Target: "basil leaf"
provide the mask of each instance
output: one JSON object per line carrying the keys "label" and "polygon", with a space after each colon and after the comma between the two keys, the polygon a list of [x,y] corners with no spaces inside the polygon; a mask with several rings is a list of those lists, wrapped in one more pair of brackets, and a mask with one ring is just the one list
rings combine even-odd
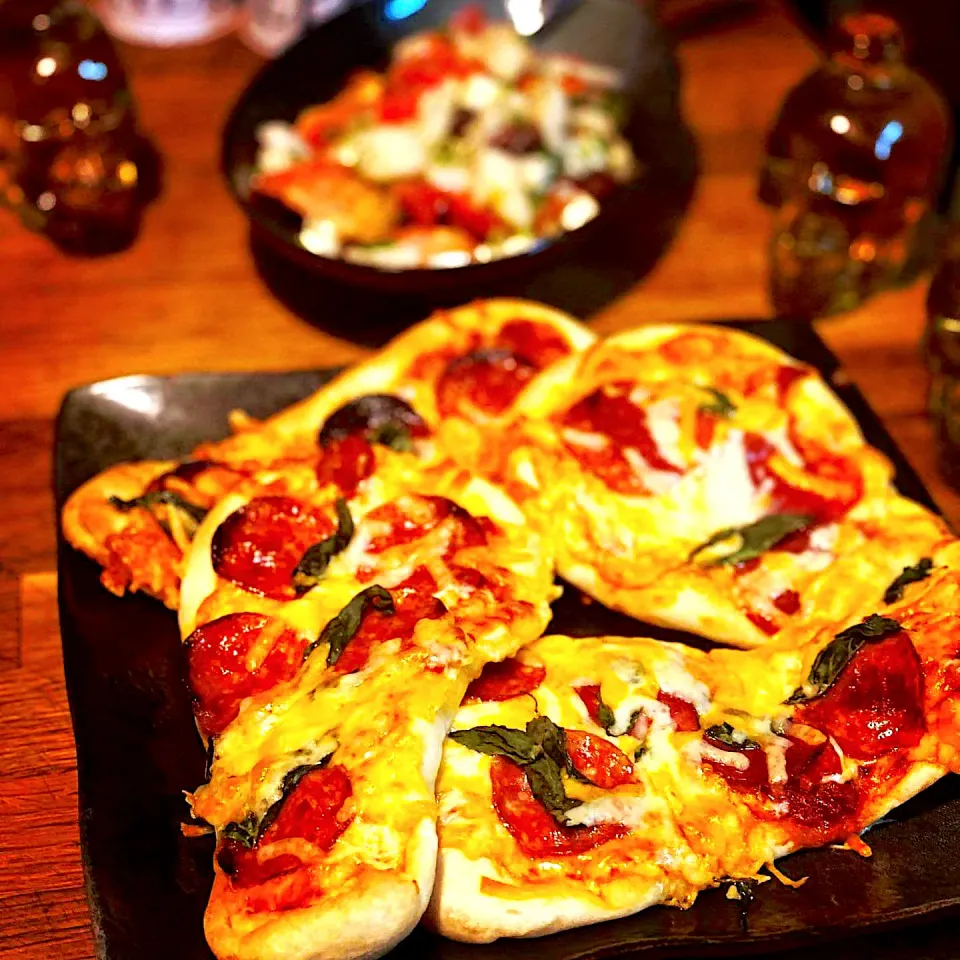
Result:
{"label": "basil leaf", "polygon": [[872,614],[861,622],[842,631],[824,648],[819,652],[811,668],[806,685],[796,689],[784,703],[791,704],[801,703],[820,697],[833,685],[859,650],[869,642],[875,642],[886,638],[900,631],[902,626],[897,620]]}
{"label": "basil leaf", "polygon": [[760,743],[747,737],[742,733],[738,731],[728,723],[724,723],[709,727],[705,732],[705,737],[730,747],[738,751],[760,749]]}
{"label": "basil leaf", "polygon": [[210,780],[211,775],[214,762],[216,758],[216,738],[212,735],[208,741],[207,745],[203,778],[205,782]]}
{"label": "basil leaf", "polygon": [[924,557],[915,566],[906,566],[887,588],[883,596],[884,603],[890,604],[902,599],[905,587],[912,583],[921,581],[929,577],[933,567],[932,558]]}
{"label": "basil leaf", "polygon": [[139,497],[127,500],[114,496],[109,497],[109,503],[118,510],[125,512],[135,508],[143,508],[151,511],[154,506],[159,504],[175,508],[185,514],[196,524],[201,523],[208,511],[204,508],[189,502],[175,492],[166,490],[148,492]]}
{"label": "basil leaf", "polygon": [[705,549],[735,537],[739,538],[739,546],[730,553],[706,561],[706,566],[732,565],[756,558],[774,547],[791,534],[809,527],[816,520],[812,515],[788,513],[768,515],[746,526],[725,528],[717,532],[691,552],[688,559],[692,560]]}
{"label": "basil leaf", "polygon": [[711,401],[700,404],[698,409],[703,412],[712,414],[723,419],[727,419],[731,418],[737,409],[736,405],[730,400],[728,396],[721,391],[713,387],[705,386],[699,388],[710,394],[712,398]]}
{"label": "basil leaf", "polygon": [[641,760],[647,751],[647,747],[644,742],[636,747],[634,751],[633,758],[635,762]]}
{"label": "basil leaf", "polygon": [[539,716],[528,722],[525,730],[542,749],[544,754],[552,759],[559,769],[564,770],[572,777],[580,781],[590,783],[589,779],[579,772],[574,765],[568,753],[566,743],[566,731],[557,725],[548,716]]}
{"label": "basil leaf", "polygon": [[388,591],[380,585],[374,584],[354,596],[338,614],[326,625],[316,641],[310,644],[305,651],[304,658],[306,660],[316,648],[329,643],[327,666],[335,665],[349,642],[356,633],[368,608],[372,606],[375,611],[392,616],[396,613],[392,597]]}
{"label": "basil leaf", "polygon": [[293,573],[293,583],[298,596],[310,590],[318,583],[333,557],[344,550],[349,545],[354,533],[354,524],[345,500],[339,497],[335,504],[338,526],[336,532],[329,537],[309,547],[300,560]]}
{"label": "basil leaf", "polygon": [[248,849],[254,847],[259,837],[259,823],[254,813],[248,813],[242,821],[228,823],[220,830],[220,836],[239,843]]}
{"label": "basil leaf", "polygon": [[490,725],[455,731],[449,734],[450,738],[472,750],[492,756],[504,756],[521,765],[527,765],[543,754],[543,748],[528,732],[497,725]]}
{"label": "basil leaf", "polygon": [[368,438],[370,443],[385,446],[399,452],[411,452],[413,448],[413,440],[412,435],[408,427],[400,423],[388,422],[380,425],[372,429]]}
{"label": "basil leaf", "polygon": [[616,717],[614,711],[598,696],[597,715],[597,719],[599,723],[607,733],[611,733],[616,724]]}
{"label": "basil leaf", "polygon": [[532,762],[525,765],[525,772],[533,795],[554,817],[560,824],[565,824],[564,814],[576,807],[580,806],[581,802],[566,795],[560,768],[552,758],[544,754]]}
{"label": "basil leaf", "polygon": [[281,794],[278,800],[271,804],[259,821],[254,813],[248,813],[242,821],[229,823],[220,832],[221,837],[237,841],[249,849],[255,846],[268,828],[275,820],[285,802],[307,774],[328,766],[331,754],[314,764],[301,765],[289,771],[284,777],[281,787]]}

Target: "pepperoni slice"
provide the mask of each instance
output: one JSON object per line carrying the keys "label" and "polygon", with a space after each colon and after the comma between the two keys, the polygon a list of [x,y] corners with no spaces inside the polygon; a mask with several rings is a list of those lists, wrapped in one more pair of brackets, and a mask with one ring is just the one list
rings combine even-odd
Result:
{"label": "pepperoni slice", "polygon": [[685,469],[672,463],[661,454],[648,424],[645,411],[630,401],[629,395],[633,388],[630,382],[617,382],[600,388],[578,402],[561,418],[561,426],[583,433],[603,436],[609,440],[603,447],[588,446],[565,439],[567,447],[587,469],[594,473],[608,486],[617,492],[631,494],[647,493],[646,488],[623,451],[625,447],[634,450],[651,469],[681,475]]}
{"label": "pepperoni slice", "polygon": [[601,788],[610,789],[625,784],[635,782],[633,765],[627,756],[615,745],[603,738],[584,731],[574,730],[566,730],[567,752],[575,769],[592,783]]}
{"label": "pepperoni slice", "polygon": [[600,824],[593,826],[567,826],[559,824],[533,795],[525,773],[521,767],[503,756],[493,757],[491,765],[491,780],[494,807],[499,818],[526,855],[535,858],[582,854],[602,844],[627,834],[629,829],[619,824]]}
{"label": "pepperoni slice", "polygon": [[719,421],[718,417],[709,411],[697,408],[695,420],[695,441],[699,449],[706,450],[711,447],[715,434],[717,425]]}
{"label": "pepperoni slice", "polygon": [[189,682],[194,695],[195,714],[201,733],[208,737],[220,734],[237,716],[243,700],[292,678],[302,664],[307,641],[273,617],[253,613],[233,613],[201,625],[185,641]]}
{"label": "pepperoni slice", "polygon": [[526,663],[515,658],[508,658],[500,662],[487,663],[478,677],[472,681],[467,690],[464,703],[486,702],[499,702],[530,693],[542,683],[546,675],[544,666]]}
{"label": "pepperoni slice", "polygon": [[862,476],[851,461],[821,449],[817,459],[807,462],[802,469],[790,464],[764,436],[748,433],[744,439],[749,471],[755,486],[768,485],[771,490],[771,513],[796,513],[813,515],[819,523],[826,523],[841,519],[862,496]]}
{"label": "pepperoni slice", "polygon": [[506,348],[480,348],[451,361],[437,383],[436,392],[439,412],[445,417],[458,416],[473,422],[485,416],[495,416],[503,414],[537,372],[537,367],[530,361]]}
{"label": "pepperoni slice", "polygon": [[295,568],[308,548],[331,535],[334,529],[332,520],[315,508],[286,496],[263,496],[252,500],[225,519],[214,533],[211,549],[213,567],[218,575],[253,593],[279,600],[290,600],[297,597],[292,580]]}
{"label": "pepperoni slice", "polygon": [[759,792],[768,782],[768,772],[766,756],[763,750],[758,747],[750,749],[739,748],[711,736],[708,730],[703,737],[703,741],[718,750],[745,758],[746,764],[741,761],[727,763],[709,756],[703,756],[701,764],[720,776],[736,792]]}
{"label": "pepperoni slice", "polygon": [[350,824],[352,818],[343,816],[342,809],[352,793],[350,779],[342,766],[332,765],[306,774],[290,795],[283,801],[278,814],[266,829],[254,848],[247,849],[235,840],[222,841],[217,857],[219,865],[230,877],[234,886],[244,888],[257,885],[300,868],[304,865],[299,856],[291,853],[269,854],[270,845],[289,839],[303,839],[325,853]]}
{"label": "pepperoni slice", "polygon": [[335,484],[347,499],[354,496],[360,483],[374,472],[375,458],[371,445],[361,435],[350,435],[343,439],[332,441],[322,450],[316,469],[318,485]]}
{"label": "pepperoni slice", "polygon": [[487,518],[476,518],[453,501],[443,497],[410,495],[391,502],[376,509],[367,515],[367,522],[387,529],[373,537],[368,547],[369,553],[380,553],[392,547],[409,543],[422,538],[445,522],[449,523],[452,529],[448,556],[462,548],[485,545],[489,534],[496,532],[496,525]]}
{"label": "pepperoni slice", "polygon": [[509,349],[513,354],[522,358],[541,370],[572,352],[567,338],[547,324],[524,320],[512,320],[504,324],[497,336],[497,343]]}
{"label": "pepperoni slice", "polygon": [[210,506],[215,500],[231,490],[245,477],[244,472],[221,462],[205,459],[199,459],[184,462],[153,480],[144,492],[151,493],[165,491],[190,494],[185,498],[203,507]]}
{"label": "pepperoni slice", "polygon": [[591,684],[574,687],[575,692],[577,693],[584,705],[591,719],[600,727],[606,729],[606,725],[601,718],[601,708],[604,707],[601,696],[601,688],[599,684],[595,685]]}
{"label": "pepperoni slice", "polygon": [[438,589],[434,577],[423,567],[418,567],[411,576],[390,591],[396,612],[392,615],[381,613],[370,605],[363,614],[360,625],[333,668],[337,673],[344,674],[360,671],[366,665],[374,648],[386,640],[400,640],[400,650],[409,649],[416,626],[423,619],[438,619],[446,613],[445,605],[432,594]]}
{"label": "pepperoni slice", "polygon": [[692,732],[700,729],[700,720],[696,708],[692,703],[678,696],[660,690],[657,695],[657,700],[668,708],[677,732]]}
{"label": "pepperoni slice", "polygon": [[859,650],[830,689],[823,696],[797,708],[796,718],[833,736],[846,755],[861,760],[870,760],[917,745],[925,731],[923,700],[924,686],[921,660],[907,633],[902,631],[881,641],[867,644]]}
{"label": "pepperoni slice", "polygon": [[835,777],[842,772],[842,762],[834,746],[828,740],[814,746],[788,735],[791,744],[785,755],[787,781],[781,795],[787,804],[787,818],[806,827],[826,831],[835,830],[838,825],[855,814],[859,803],[859,792],[855,780],[837,781],[826,777]]}

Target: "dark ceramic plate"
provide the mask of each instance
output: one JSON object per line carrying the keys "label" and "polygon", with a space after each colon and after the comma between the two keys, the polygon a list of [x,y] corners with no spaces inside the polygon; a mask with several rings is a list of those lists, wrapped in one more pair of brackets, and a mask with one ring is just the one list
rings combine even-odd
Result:
{"label": "dark ceramic plate", "polygon": [[[211,960],[202,934],[202,915],[212,877],[210,841],[183,839],[178,826],[187,811],[181,792],[202,782],[204,761],[181,672],[180,647],[174,614],[142,595],[117,598],[100,587],[97,566],[61,542],[59,546],[60,612],[65,672],[77,746],[82,850],[99,956],[103,960]],[[869,833],[875,856],[868,861],[846,852],[823,850],[792,856],[784,869],[793,876],[811,876],[801,891],[765,883],[750,906],[726,900],[721,890],[705,893],[688,912],[658,907],[632,917],[530,942],[503,941],[487,947],[464,946],[419,931],[394,951],[391,960],[518,960],[533,953],[541,960],[575,960],[637,953],[644,957],[741,955],[813,945],[823,960],[860,956],[878,958],[955,957],[947,923],[960,909],[960,799],[957,779],[951,776],[900,809],[890,821]],[[330,374],[302,372],[285,374],[193,374],[174,377],[127,377],[74,390],[65,399],[57,422],[56,493],[58,507],[76,487],[104,468],[133,457],[181,457],[200,441],[225,435],[228,411],[239,406],[261,418],[316,389]],[[594,604],[586,605],[570,589],[555,608],[555,628],[570,633],[651,633],[650,628]],[[854,387],[837,384],[836,391],[859,419],[868,439],[894,460],[901,491],[932,506],[924,487]],[[837,362],[809,327],[770,322],[742,324],[834,377]],[[928,925],[902,934],[887,928],[922,921]],[[855,935],[860,939],[833,947],[829,941]]]}
{"label": "dark ceramic plate", "polygon": [[[304,107],[332,98],[352,72],[361,67],[385,68],[392,44],[407,35],[444,24],[464,0],[368,0],[312,32],[264,70],[252,81],[231,112],[222,139],[222,169],[231,191],[250,220],[255,239],[314,275],[366,288],[421,296],[456,291],[460,300],[487,293],[493,285],[525,277],[561,263],[579,263],[595,247],[618,247],[621,260],[625,247],[635,263],[652,263],[666,245],[692,186],[695,163],[691,138],[680,118],[678,73],[671,49],[646,5],[630,0],[560,0],[544,3],[548,23],[531,40],[538,49],[567,52],[617,69],[624,78],[630,113],[624,131],[644,169],[640,177],[605,200],[597,217],[587,225],[518,256],[450,269],[415,269],[393,272],[311,254],[299,242],[300,217],[279,204],[250,192],[250,180],[257,150],[255,131],[267,119],[293,120]],[[506,19],[502,0],[480,0],[492,19]]]}

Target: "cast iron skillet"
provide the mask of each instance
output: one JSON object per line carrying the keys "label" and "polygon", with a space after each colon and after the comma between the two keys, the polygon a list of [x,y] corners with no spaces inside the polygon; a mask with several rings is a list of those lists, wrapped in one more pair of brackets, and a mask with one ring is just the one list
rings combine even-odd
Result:
{"label": "cast iron skillet", "polygon": [[[455,289],[465,298],[560,261],[578,261],[586,250],[612,240],[622,245],[632,223],[647,222],[651,236],[660,235],[651,221],[667,216],[659,196],[674,169],[690,170],[694,151],[678,110],[679,79],[673,53],[646,4],[630,0],[560,0],[546,5],[547,24],[531,40],[538,49],[568,52],[616,68],[624,80],[629,113],[624,132],[642,166],[638,179],[611,192],[595,219],[579,229],[541,243],[527,253],[482,264],[445,269],[412,269],[395,272],[311,254],[298,241],[301,218],[278,202],[253,194],[249,186],[257,149],[255,130],[268,119],[293,120],[304,107],[330,99],[340,90],[349,75],[361,67],[384,69],[392,45],[407,35],[443,25],[464,0],[428,0],[417,13],[400,18],[408,9],[415,9],[421,0],[368,0],[313,31],[258,74],[233,107],[223,134],[221,164],[229,189],[250,220],[254,238],[318,276],[395,293],[424,295]],[[479,0],[492,19],[506,19],[502,0]]]}

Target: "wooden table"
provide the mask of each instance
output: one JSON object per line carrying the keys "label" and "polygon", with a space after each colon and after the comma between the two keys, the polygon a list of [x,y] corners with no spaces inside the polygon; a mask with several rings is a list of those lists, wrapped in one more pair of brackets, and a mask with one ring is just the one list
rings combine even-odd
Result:
{"label": "wooden table", "polygon": [[[219,127],[233,101],[260,61],[230,37],[205,47],[180,51],[124,50],[145,127],[163,154],[166,166],[164,195],[148,212],[142,235],[131,251],[98,261],[69,260],[5,215],[0,221],[0,589],[0,956],[68,960],[94,956],[79,862],[74,749],[64,690],[55,605],[55,520],[49,488],[52,420],[63,392],[74,385],[133,372],[164,373],[187,370],[265,370],[347,363],[363,355],[360,347],[319,333],[274,301],[253,270],[243,218],[229,198],[216,170]],[[785,92],[815,63],[815,52],[776,0],[766,0],[754,16],[681,44],[686,112],[702,152],[703,174],[688,216],[674,245],[645,282],[595,319],[597,331],[606,332],[648,321],[767,315],[765,272],[768,214],[752,197],[763,137]],[[923,413],[924,373],[917,356],[925,284],[883,296],[857,311],[819,327],[954,522],[960,521],[960,498],[946,489],[934,469],[931,428]]]}

